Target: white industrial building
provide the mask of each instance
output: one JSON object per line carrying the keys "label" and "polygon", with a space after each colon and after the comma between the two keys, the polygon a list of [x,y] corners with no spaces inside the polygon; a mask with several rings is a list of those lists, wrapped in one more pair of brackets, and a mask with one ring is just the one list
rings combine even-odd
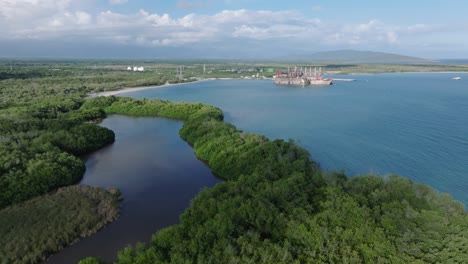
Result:
{"label": "white industrial building", "polygon": [[144,71],[144,67],[139,67],[135,66],[133,67],[130,66],[128,67],[127,68],[128,71],[132,71],[132,70],[136,72],[138,72],[136,71],[142,72]]}

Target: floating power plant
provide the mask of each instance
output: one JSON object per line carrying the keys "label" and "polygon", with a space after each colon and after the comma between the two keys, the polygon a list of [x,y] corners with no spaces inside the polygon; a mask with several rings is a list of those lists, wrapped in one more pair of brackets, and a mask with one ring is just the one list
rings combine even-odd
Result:
{"label": "floating power plant", "polygon": [[280,71],[276,71],[276,75],[274,77],[274,83],[281,85],[298,85],[302,86],[311,85],[329,85],[333,84],[333,79],[329,78],[323,78],[322,74],[322,70],[321,66],[317,71],[317,67],[314,67],[314,70],[312,72],[312,67],[299,67],[295,66],[292,70],[289,66],[287,72]]}

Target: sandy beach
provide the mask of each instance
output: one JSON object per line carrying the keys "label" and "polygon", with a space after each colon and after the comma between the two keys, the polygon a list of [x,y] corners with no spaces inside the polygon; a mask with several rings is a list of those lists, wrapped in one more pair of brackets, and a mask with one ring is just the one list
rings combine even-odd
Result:
{"label": "sandy beach", "polygon": [[[243,80],[246,78],[236,78],[224,77],[226,78],[220,77],[222,78],[208,78],[189,82],[181,83],[171,83],[160,85],[145,86],[133,87],[124,88],[117,90],[92,93],[87,94],[86,98],[91,98],[101,96],[109,96],[116,95],[124,93],[138,91],[150,89],[154,89],[161,88],[178,85],[183,85],[192,83],[209,81],[216,80]],[[273,79],[271,78],[263,78],[266,79]]]}
{"label": "sandy beach", "polygon": [[144,86],[136,87],[130,87],[117,90],[100,92],[94,93],[90,93],[85,97],[90,98],[101,96],[109,96],[116,95],[124,93],[138,91],[150,89],[155,89],[173,86],[178,85],[182,85],[190,83],[201,82],[208,81],[214,79],[202,79],[204,80],[199,80],[190,82],[182,83],[169,83],[161,85]]}

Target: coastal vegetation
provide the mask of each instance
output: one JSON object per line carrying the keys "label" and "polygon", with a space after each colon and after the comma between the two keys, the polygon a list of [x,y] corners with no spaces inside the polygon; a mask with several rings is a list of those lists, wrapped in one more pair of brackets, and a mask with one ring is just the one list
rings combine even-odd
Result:
{"label": "coastal vegetation", "polygon": [[108,129],[98,126],[92,123],[105,117],[105,112],[99,108],[88,108],[80,111],[80,106],[85,102],[83,98],[87,93],[122,88],[120,87],[163,84],[168,81],[178,82],[177,78],[146,73],[137,73],[104,68],[94,69],[92,66],[69,62],[23,62],[14,64],[14,68],[0,67],[0,205],[0,209],[46,193],[59,187],[77,183],[81,178],[85,170],[84,163],[78,156],[92,152],[114,141],[115,135]]}
{"label": "coastal vegetation", "polygon": [[203,191],[194,198],[189,208],[182,214],[179,224],[162,230],[155,234],[149,243],[127,248],[119,253],[117,263],[123,264],[132,263],[449,263],[459,263],[468,258],[468,215],[462,204],[453,200],[448,194],[441,194],[429,187],[395,175],[385,177],[370,175],[349,178],[341,173],[324,173],[310,158],[308,152],[291,141],[270,140],[263,136],[244,132],[223,121],[221,109],[197,103],[172,103],[168,101],[110,97],[89,99],[81,108],[102,107],[107,113],[166,117],[185,120],[180,133],[181,137],[193,146],[196,156],[207,162],[214,173],[225,181]]}
{"label": "coastal vegetation", "polygon": [[[115,138],[114,132],[92,123],[105,117],[105,112],[97,108],[79,110],[84,101],[83,96],[88,88],[82,86],[83,80],[76,80],[70,75],[80,75],[80,72],[64,73],[42,69],[34,71],[26,67],[15,71],[0,69],[0,241],[0,263],[34,263],[41,260],[81,237],[89,235],[117,217],[118,206],[105,191],[95,188],[78,186],[62,189],[58,188],[79,182],[85,171],[85,165],[80,156],[91,152],[113,142]],[[94,84],[96,79],[88,78]]]}
{"label": "coastal vegetation", "polygon": [[[5,118],[0,118],[0,133],[2,140],[0,147],[0,203],[0,209],[12,204],[21,202],[36,196],[42,195],[59,187],[76,183],[80,180],[85,170],[85,166],[83,162],[77,155],[88,153],[114,141],[115,135],[111,130],[91,124],[86,124],[81,121],[97,117],[93,114],[87,115],[93,111],[77,111],[72,114],[61,117],[51,117],[49,110],[43,111],[38,110],[46,116],[35,117],[33,111],[30,116],[19,119]],[[56,109],[57,105],[51,105],[49,109]]]}
{"label": "coastal vegetation", "polygon": [[[10,70],[6,61],[0,69],[0,263],[34,263],[82,237],[92,233],[117,216],[117,203],[105,190],[81,186],[62,187],[77,183],[86,169],[80,157],[114,141],[115,133],[94,123],[109,114],[165,117],[184,121],[180,136],[192,146],[197,157],[207,163],[213,172],[225,181],[196,195],[189,208],[181,215],[180,223],[157,232],[150,242],[126,248],[119,253],[117,263],[381,263],[463,263],[468,257],[468,216],[462,204],[428,187],[394,175],[385,177],[370,175],[349,178],[341,173],[326,173],[312,160],[308,152],[292,141],[271,140],[261,135],[241,131],[223,120],[223,113],[220,109],[204,104],[112,97],[83,98],[89,93],[129,87],[189,81],[194,76],[208,77],[239,76],[253,73],[245,65],[216,63],[207,64],[208,72],[203,72],[203,63],[191,64],[184,62],[186,71],[183,79],[177,77],[174,63],[153,64],[140,62],[36,62],[20,61]],[[448,70],[467,71],[468,67],[461,65],[337,65],[328,65],[342,73],[383,71]],[[251,67],[253,72],[266,72],[273,67],[287,67],[285,64],[268,63]],[[127,72],[122,65],[143,63],[147,72]],[[81,263],[103,263],[98,259],[88,258]],[[232,68],[247,70],[233,73]]]}
{"label": "coastal vegetation", "polygon": [[108,223],[118,218],[118,192],[112,192],[88,186],[75,185],[61,188],[54,192],[37,197],[20,204],[14,205],[0,211],[0,263],[10,264],[17,263],[35,263],[44,260],[50,253],[59,251],[65,246],[76,242],[79,238],[91,235]]}

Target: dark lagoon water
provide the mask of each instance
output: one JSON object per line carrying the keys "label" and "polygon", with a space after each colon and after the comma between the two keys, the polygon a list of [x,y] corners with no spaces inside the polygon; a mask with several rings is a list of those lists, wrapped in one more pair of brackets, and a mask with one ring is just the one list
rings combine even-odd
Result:
{"label": "dark lagoon water", "polygon": [[178,132],[182,125],[182,122],[157,118],[139,118],[120,116],[110,116],[103,121],[101,125],[113,130],[116,135],[115,143],[92,154],[86,160],[86,172],[81,184],[107,188],[111,187],[120,189],[125,199],[121,203],[122,208],[120,218],[91,237],[86,238],[50,257],[46,263],[75,263],[88,256],[96,256],[111,261],[115,259],[118,251],[129,245],[148,241],[153,233],[162,228],[177,223],[180,215],[188,206],[191,199],[204,187],[212,186],[219,181],[211,173],[208,167],[196,158],[191,147],[179,137]]}
{"label": "dark lagoon water", "polygon": [[[137,98],[159,98],[177,101],[203,102],[222,108],[226,116],[226,121],[233,123],[242,130],[264,134],[271,138],[295,139],[302,146],[309,150],[313,159],[319,162],[325,170],[343,170],[349,175],[375,173],[383,175],[395,173],[429,185],[441,191],[450,193],[457,199],[468,205],[468,73],[406,73],[399,74],[361,75],[347,76],[341,78],[356,78],[355,82],[338,82],[328,87],[298,87],[276,86],[269,80],[226,80],[199,82],[162,88],[130,92],[121,95]],[[450,79],[455,76],[463,77],[459,82]]]}

